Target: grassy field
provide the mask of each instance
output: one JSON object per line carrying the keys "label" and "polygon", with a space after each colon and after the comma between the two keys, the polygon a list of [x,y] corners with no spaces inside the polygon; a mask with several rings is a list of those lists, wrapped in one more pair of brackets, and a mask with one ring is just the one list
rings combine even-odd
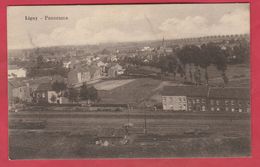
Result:
{"label": "grassy field", "polygon": [[120,87],[133,81],[135,80],[133,79],[126,79],[122,80],[110,80],[98,83],[94,85],[97,90],[110,90],[114,89],[118,87]]}
{"label": "grassy field", "polygon": [[[122,103],[128,103],[138,105],[144,105],[143,102],[148,102],[154,104],[161,103],[161,93],[163,86],[171,86],[182,85],[183,80],[178,76],[175,81],[157,79],[147,78],[138,78],[126,80],[115,80],[105,81],[97,84],[99,91],[99,96],[101,99],[101,103],[113,103],[111,104],[117,103],[121,104]],[[250,83],[250,72],[248,67],[243,65],[229,65],[227,69],[226,73],[229,79],[229,83],[225,87],[249,87]],[[213,66],[208,67],[209,79],[209,85],[216,86],[223,85],[223,81],[221,77],[221,73]],[[205,82],[204,76],[204,72],[202,69],[202,82]],[[189,81],[189,74],[188,79]]]}
{"label": "grassy field", "polygon": [[[250,156],[250,115],[245,113],[177,113],[147,112],[146,119],[147,134],[144,134],[145,116],[143,111],[135,111],[130,114],[129,120],[133,125],[129,130],[129,141],[126,145],[121,143],[125,134],[123,125],[128,122],[128,112],[114,113],[99,113],[61,112],[49,111],[47,112],[42,112],[40,116],[37,112],[29,112],[13,113],[9,115],[9,122],[20,120],[35,121],[46,121],[47,125],[42,129],[23,129],[11,128],[9,131],[9,157],[12,159],[50,159],[73,158],[122,158],[127,157],[131,158],[138,157],[219,157]],[[110,144],[106,146],[96,145],[96,141],[100,139],[107,140]]]}
{"label": "grassy field", "polygon": [[99,96],[101,99],[101,103],[113,104],[118,103],[120,104],[129,103],[139,104],[140,103],[145,99],[149,98],[153,93],[153,90],[157,87],[158,87],[161,82],[162,81],[148,78],[140,78],[132,81],[128,83],[110,90],[99,91]]}

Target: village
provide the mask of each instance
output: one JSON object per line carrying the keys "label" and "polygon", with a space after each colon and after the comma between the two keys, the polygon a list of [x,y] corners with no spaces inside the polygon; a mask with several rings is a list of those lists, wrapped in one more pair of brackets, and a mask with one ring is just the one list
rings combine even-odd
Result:
{"label": "village", "polygon": [[[151,153],[153,149],[167,149],[167,142],[177,142],[176,135],[185,144],[188,137],[194,140],[201,138],[209,138],[209,144],[218,147],[220,143],[215,141],[215,136],[222,136],[225,147],[229,147],[227,142],[232,142],[231,138],[246,145],[239,148],[233,148],[227,154],[239,155],[240,149],[247,149],[248,139],[250,116],[250,103],[249,34],[240,34],[168,40],[164,38],[159,41],[153,41],[134,43],[105,44],[97,46],[75,46],[44,48],[37,48],[19,51],[10,51],[9,56],[8,77],[9,123],[10,134],[18,137],[10,143],[16,143],[19,138],[25,138],[28,134],[20,137],[16,131],[41,130],[33,136],[38,139],[24,148],[36,150],[42,137],[53,138],[53,135],[62,133],[69,141],[76,135],[90,143],[73,153],[71,147],[67,156],[84,157],[111,157],[122,155],[128,157],[133,155],[127,153],[127,147],[148,147],[149,149],[138,152],[134,151],[133,156]],[[204,153],[197,153],[192,146],[189,156],[200,156]],[[47,155],[48,149],[35,154],[35,158]],[[10,154],[18,158],[25,156],[11,150]],[[165,155],[182,156],[175,153],[183,149],[175,147],[176,151]],[[93,154],[82,151],[85,147],[93,149]],[[109,147],[106,155],[102,154],[101,147]],[[223,152],[214,153],[214,148],[209,156],[217,156]],[[158,146],[149,146],[158,141]],[[56,148],[56,153],[65,148]],[[29,156],[33,156],[32,151],[28,151]],[[56,154],[49,157],[60,157]],[[164,152],[159,155],[164,157]],[[121,145],[126,145],[123,149]]]}

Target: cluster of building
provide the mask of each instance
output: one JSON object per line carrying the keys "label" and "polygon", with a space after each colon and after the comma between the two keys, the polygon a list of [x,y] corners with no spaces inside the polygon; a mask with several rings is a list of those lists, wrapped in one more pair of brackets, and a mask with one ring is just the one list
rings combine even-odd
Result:
{"label": "cluster of building", "polygon": [[195,111],[193,112],[199,111],[206,112],[204,111],[217,112],[250,112],[250,92],[249,88],[237,87],[228,87],[224,88],[218,87],[210,88],[212,87],[207,87],[185,86],[167,86],[163,88],[162,95],[162,100],[163,110],[168,111]]}
{"label": "cluster of building", "polygon": [[45,77],[41,77],[33,79],[25,79],[21,78],[11,79],[8,80],[8,96],[9,106],[12,106],[18,103],[60,103],[60,104],[69,102],[68,101],[68,100],[61,95],[62,92],[55,92],[52,87],[53,82],[66,82],[64,78],[60,76],[53,76],[51,77],[47,76]]}
{"label": "cluster of building", "polygon": [[40,77],[35,77],[31,78],[26,75],[27,71],[23,68],[17,66],[11,65],[8,66],[8,85],[9,105],[11,106],[17,103],[53,103],[62,104],[69,103],[68,99],[64,96],[64,92],[57,92],[53,90],[52,86],[54,82],[59,82],[65,84],[67,88],[79,88],[84,83],[88,84],[92,84],[106,78],[115,78],[124,73],[123,67],[116,62],[103,63],[98,56],[92,59],[87,58],[84,62],[74,57],[69,61],[63,63],[64,67],[69,69],[67,77],[63,77],[59,75]]}
{"label": "cluster of building", "polygon": [[89,84],[94,83],[104,78],[115,78],[124,73],[124,70],[122,66],[115,62],[107,63],[105,63],[100,60],[91,63],[73,62],[70,63],[70,70],[68,74],[68,87],[78,87],[85,83]]}

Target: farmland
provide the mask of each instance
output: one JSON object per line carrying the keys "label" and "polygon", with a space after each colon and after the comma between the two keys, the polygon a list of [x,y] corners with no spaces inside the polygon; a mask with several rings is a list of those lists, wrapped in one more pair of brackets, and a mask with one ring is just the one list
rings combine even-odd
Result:
{"label": "farmland", "polygon": [[[103,81],[99,83],[95,84],[95,86],[99,91],[99,95],[101,99],[101,103],[112,104],[120,103],[118,104],[126,103],[130,103],[139,105],[143,103],[144,101],[148,101],[154,104],[160,103],[161,97],[160,93],[164,85],[165,86],[170,86],[183,85],[181,77],[180,79],[178,75],[175,81],[168,79],[170,78],[172,79],[174,77],[169,76],[165,79],[157,78],[158,79],[152,78],[141,78],[118,80],[113,80]],[[229,79],[229,83],[225,87],[248,87],[250,83],[250,72],[248,66],[238,65],[229,65],[226,72]],[[221,77],[221,73],[213,66],[208,67],[209,79],[209,85],[215,86],[224,84]],[[204,71],[202,71],[202,82],[205,82],[204,77]],[[150,70],[147,67],[146,70]]]}

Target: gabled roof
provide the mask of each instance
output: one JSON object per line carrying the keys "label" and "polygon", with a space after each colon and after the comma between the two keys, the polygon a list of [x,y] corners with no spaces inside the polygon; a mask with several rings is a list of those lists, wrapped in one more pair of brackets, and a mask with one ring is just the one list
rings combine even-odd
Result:
{"label": "gabled roof", "polygon": [[162,95],[165,96],[195,96],[200,97],[205,96],[206,98],[208,89],[207,87],[197,86],[198,87],[194,86],[166,86],[163,88]]}
{"label": "gabled roof", "polygon": [[52,86],[51,83],[43,83],[39,85],[37,89],[37,91],[51,91],[52,90]]}
{"label": "gabled roof", "polygon": [[10,70],[19,69],[21,68],[16,65],[8,65],[8,69]]}
{"label": "gabled roof", "polygon": [[209,91],[209,97],[214,98],[225,98],[242,99],[250,99],[250,90],[249,88],[239,87],[228,87],[226,88],[210,88]]}
{"label": "gabled roof", "polygon": [[10,85],[15,88],[22,87],[22,86],[26,86],[26,84],[24,82],[20,81],[13,80],[9,80],[8,83]]}

